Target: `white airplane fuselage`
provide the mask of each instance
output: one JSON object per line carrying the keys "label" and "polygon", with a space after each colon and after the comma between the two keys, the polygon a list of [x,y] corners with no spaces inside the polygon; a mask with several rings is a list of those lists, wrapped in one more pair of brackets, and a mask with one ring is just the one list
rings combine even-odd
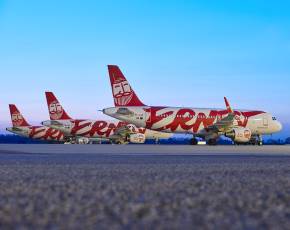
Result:
{"label": "white airplane fuselage", "polygon": [[38,140],[51,141],[63,142],[65,141],[65,137],[63,133],[61,131],[47,127],[43,126],[25,126],[21,127],[14,127],[6,128],[6,130],[10,132],[18,135],[24,137]]}
{"label": "white airplane fuselage", "polygon": [[42,122],[42,124],[48,127],[59,130],[66,135],[71,136],[79,136],[89,138],[93,138],[108,139],[114,135],[116,130],[123,126],[127,126],[132,132],[136,133],[140,133],[145,135],[147,139],[164,139],[168,138],[172,136],[172,134],[168,134],[160,132],[149,130],[145,128],[139,128],[134,125],[119,121],[115,120],[114,121],[96,120],[83,120],[74,119],[70,120],[56,120],[52,121],[50,120]]}
{"label": "white airplane fuselage", "polygon": [[[208,127],[215,124],[217,122],[228,115],[228,111],[221,109],[211,109],[189,108],[167,107],[157,107],[143,106],[129,107],[123,106],[125,107],[113,107],[104,109],[103,113],[120,120],[136,125],[137,127],[141,127],[157,131],[160,131],[168,133],[180,133],[193,134],[206,135]],[[235,117],[233,127],[246,128],[250,129],[253,135],[259,135],[270,134],[278,132],[282,129],[281,123],[269,113],[261,111],[241,110],[234,110]]]}

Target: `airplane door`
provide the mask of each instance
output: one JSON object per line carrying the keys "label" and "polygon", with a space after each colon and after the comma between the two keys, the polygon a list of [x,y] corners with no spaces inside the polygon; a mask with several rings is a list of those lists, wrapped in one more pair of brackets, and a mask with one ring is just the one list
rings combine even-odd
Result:
{"label": "airplane door", "polygon": [[146,122],[150,124],[151,122],[151,108],[148,108],[146,112],[145,113],[145,118]]}
{"label": "airplane door", "polygon": [[268,126],[268,118],[264,117],[263,120],[263,124],[264,126]]}

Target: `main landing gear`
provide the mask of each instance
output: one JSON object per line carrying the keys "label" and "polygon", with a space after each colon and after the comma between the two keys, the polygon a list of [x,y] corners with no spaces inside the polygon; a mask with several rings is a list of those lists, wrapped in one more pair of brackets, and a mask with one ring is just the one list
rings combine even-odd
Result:
{"label": "main landing gear", "polygon": [[198,145],[198,141],[194,136],[191,140],[191,145]]}
{"label": "main landing gear", "polygon": [[208,145],[213,146],[217,145],[217,139],[210,139],[207,141]]}

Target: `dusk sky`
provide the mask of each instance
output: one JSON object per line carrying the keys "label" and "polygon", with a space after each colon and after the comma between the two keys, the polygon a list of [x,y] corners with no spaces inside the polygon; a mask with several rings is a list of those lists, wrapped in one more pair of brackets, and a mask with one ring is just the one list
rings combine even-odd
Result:
{"label": "dusk sky", "polygon": [[21,110],[27,120],[34,124],[49,119],[44,94],[46,90],[53,91],[59,98],[65,109],[73,118],[106,118],[97,110],[113,105],[107,70],[107,64],[116,64],[120,67],[143,102],[150,105],[161,105],[199,107],[224,107],[223,97],[228,96],[233,108],[263,110],[273,113],[286,126],[284,133],[289,131],[290,115],[290,26],[289,1],[244,0],[240,1],[195,1],[177,0],[151,1],[147,0],[129,1],[96,1],[18,0],[0,0],[0,77],[1,81],[0,114],[0,123],[2,128],[10,125],[8,103],[15,103]]}

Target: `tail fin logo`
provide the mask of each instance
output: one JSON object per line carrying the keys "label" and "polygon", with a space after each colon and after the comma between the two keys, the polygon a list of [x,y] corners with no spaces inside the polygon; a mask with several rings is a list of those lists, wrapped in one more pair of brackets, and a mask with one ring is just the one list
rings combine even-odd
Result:
{"label": "tail fin logo", "polygon": [[113,89],[113,92],[115,104],[119,105],[120,106],[125,106],[132,100],[133,96],[133,92],[128,82],[123,80],[115,80],[114,84],[112,85]]}
{"label": "tail fin logo", "polygon": [[11,115],[12,122],[14,126],[21,126],[24,120],[23,116],[18,112],[16,112]]}
{"label": "tail fin logo", "polygon": [[64,111],[62,107],[58,101],[54,101],[50,103],[49,107],[49,111],[51,118],[51,119],[56,120],[61,119],[62,115],[63,115]]}
{"label": "tail fin logo", "polygon": [[114,100],[115,106],[144,106],[144,105],[139,99],[127,80],[117,65],[108,65],[108,68],[111,85],[113,98]]}

